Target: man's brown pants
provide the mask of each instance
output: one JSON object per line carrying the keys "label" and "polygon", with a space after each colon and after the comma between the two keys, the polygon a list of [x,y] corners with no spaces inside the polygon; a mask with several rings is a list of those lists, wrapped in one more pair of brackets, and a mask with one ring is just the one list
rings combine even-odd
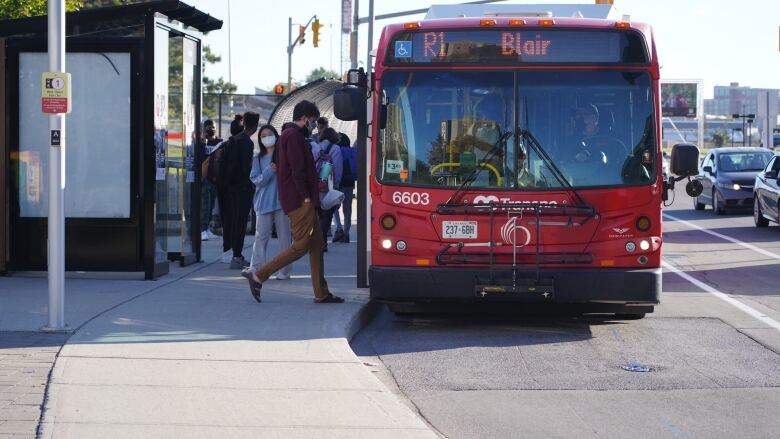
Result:
{"label": "man's brown pants", "polygon": [[256,274],[260,281],[264,282],[275,272],[299,259],[309,252],[312,284],[314,291],[315,299],[320,300],[326,298],[329,294],[328,286],[324,276],[324,260],[323,256],[324,246],[321,227],[319,223],[317,214],[314,205],[310,202],[303,204],[297,209],[287,214],[290,220],[293,242],[291,246],[264,265],[257,269]]}

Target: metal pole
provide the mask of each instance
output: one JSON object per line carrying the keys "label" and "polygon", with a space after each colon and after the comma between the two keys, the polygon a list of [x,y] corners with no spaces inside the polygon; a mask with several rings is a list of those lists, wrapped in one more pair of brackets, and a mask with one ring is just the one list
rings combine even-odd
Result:
{"label": "metal pole", "polygon": [[292,19],[290,16],[288,19],[288,45],[287,49],[288,57],[288,68],[287,89],[287,93],[290,93],[291,85],[291,75],[292,53]]}
{"label": "metal pole", "polygon": [[223,93],[221,90],[218,96],[218,121],[219,133],[219,137],[222,138],[222,116],[223,118],[222,111],[222,97]]}
{"label": "metal pole", "polygon": [[227,6],[228,18],[228,54],[229,82],[232,83],[232,47],[231,40],[232,30],[231,7],[230,9],[231,0],[228,0]]}
{"label": "metal pole", "polygon": [[746,127],[746,119],[744,114],[745,113],[741,114],[742,124],[743,141],[742,147],[746,146],[746,141],[745,137],[746,133],[745,129]]}
{"label": "metal pole", "polygon": [[[49,152],[48,243],[48,259],[49,317],[47,326],[42,329],[50,331],[61,331],[66,330],[64,314],[64,277],[65,265],[64,238],[65,234],[64,199],[65,177],[65,152],[66,143],[65,114],[50,114],[49,119],[49,130],[60,130],[60,146],[50,146]],[[65,0],[48,0],[48,41],[49,71],[56,72],[65,72]]]}
{"label": "metal pole", "polygon": [[367,38],[368,36],[367,49],[366,67],[366,71],[370,76],[372,68],[371,53],[373,49],[373,42],[374,20],[374,0],[369,0],[368,31]]}
{"label": "metal pole", "polygon": [[350,51],[351,69],[358,69],[358,59],[357,61],[358,53],[358,32],[360,23],[359,10],[359,0],[354,0],[354,4],[353,17],[354,15],[353,30],[350,39]]}

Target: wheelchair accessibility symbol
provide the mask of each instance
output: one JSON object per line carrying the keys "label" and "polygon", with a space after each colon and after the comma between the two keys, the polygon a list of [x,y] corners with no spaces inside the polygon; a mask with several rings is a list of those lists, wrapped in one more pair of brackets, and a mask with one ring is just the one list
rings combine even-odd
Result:
{"label": "wheelchair accessibility symbol", "polygon": [[412,58],[412,41],[396,41],[395,46],[395,58]]}

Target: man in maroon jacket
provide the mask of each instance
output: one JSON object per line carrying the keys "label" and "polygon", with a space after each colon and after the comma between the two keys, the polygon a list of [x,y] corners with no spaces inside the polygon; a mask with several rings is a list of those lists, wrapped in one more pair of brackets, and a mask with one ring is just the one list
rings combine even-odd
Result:
{"label": "man in maroon jacket", "polygon": [[315,298],[315,303],[342,303],[343,299],[330,293],[324,275],[324,260],[323,256],[324,244],[321,227],[318,219],[319,199],[318,176],[307,139],[320,114],[318,109],[314,103],[303,100],[294,107],[292,124],[282,132],[277,144],[277,173],[279,196],[283,211],[287,214],[290,220],[293,239],[292,246],[255,271],[247,269],[241,273],[249,282],[251,292],[257,302],[261,302],[261,294],[262,283],[274,273],[308,253],[310,257],[311,275]]}

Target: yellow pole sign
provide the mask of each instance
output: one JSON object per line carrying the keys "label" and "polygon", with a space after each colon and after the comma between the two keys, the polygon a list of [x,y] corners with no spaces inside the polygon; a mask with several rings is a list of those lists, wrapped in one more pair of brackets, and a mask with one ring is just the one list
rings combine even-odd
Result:
{"label": "yellow pole sign", "polygon": [[42,112],[50,114],[62,114],[71,112],[72,99],[71,98],[71,76],[69,73],[57,72],[44,72],[42,75]]}

